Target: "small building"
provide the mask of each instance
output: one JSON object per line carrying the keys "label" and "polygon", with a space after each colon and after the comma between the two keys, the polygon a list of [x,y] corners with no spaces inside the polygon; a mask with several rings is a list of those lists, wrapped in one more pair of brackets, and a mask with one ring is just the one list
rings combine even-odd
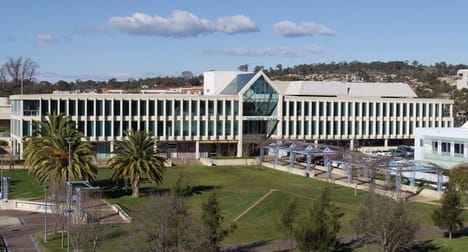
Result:
{"label": "small building", "polygon": [[415,146],[414,159],[431,162],[436,164],[446,169],[449,169],[459,164],[468,162],[468,123],[465,123],[462,127],[456,128],[415,128]]}

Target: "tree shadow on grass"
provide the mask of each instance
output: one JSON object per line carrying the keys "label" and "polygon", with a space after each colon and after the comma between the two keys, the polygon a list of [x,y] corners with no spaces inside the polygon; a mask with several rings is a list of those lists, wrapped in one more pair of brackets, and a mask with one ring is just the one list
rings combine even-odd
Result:
{"label": "tree shadow on grass", "polygon": [[254,251],[258,251],[259,248],[268,244],[272,242],[270,241],[259,241],[257,242],[256,242],[245,244],[235,246],[231,246],[223,248],[221,251],[226,252],[241,252]]}
{"label": "tree shadow on grass", "polygon": [[427,252],[434,251],[441,251],[441,249],[440,247],[433,244],[432,241],[434,240],[422,240],[424,241],[419,241],[414,244],[408,251],[423,252],[429,251]]}
{"label": "tree shadow on grass", "polygon": [[[95,185],[98,186],[107,198],[118,198],[124,196],[128,196],[132,194],[132,190],[131,186],[125,187],[123,180],[115,181],[110,180],[112,179],[103,179],[95,181]],[[220,186],[206,185],[193,185],[195,186],[190,186],[184,196],[188,196],[199,195],[203,193],[203,192],[221,188]],[[148,196],[156,194],[162,194],[170,192],[171,188],[151,187],[140,187],[140,196]],[[141,181],[142,184],[148,182],[149,180],[145,179]]]}

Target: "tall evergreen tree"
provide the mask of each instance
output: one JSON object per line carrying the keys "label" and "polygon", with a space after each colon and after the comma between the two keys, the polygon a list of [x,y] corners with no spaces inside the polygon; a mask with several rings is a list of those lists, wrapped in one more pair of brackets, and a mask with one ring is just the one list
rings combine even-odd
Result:
{"label": "tall evergreen tree", "polygon": [[208,235],[208,240],[209,244],[207,250],[208,251],[219,251],[221,241],[229,235],[229,233],[236,227],[232,224],[230,229],[222,229],[222,222],[224,218],[218,197],[216,192],[212,192],[206,202],[203,202],[202,207],[202,223],[205,228]]}
{"label": "tall evergreen tree", "polygon": [[434,210],[431,216],[435,224],[439,227],[443,229],[448,229],[449,235],[449,239],[453,238],[452,237],[452,231],[457,229],[463,227],[464,221],[462,214],[463,210],[463,206],[461,194],[452,186],[449,186],[447,190],[445,190],[441,203],[441,207]]}
{"label": "tall evergreen tree", "polygon": [[337,244],[336,238],[340,227],[339,219],[343,216],[343,212],[331,202],[330,193],[330,189],[327,185],[312,207],[308,211],[304,219],[300,222],[295,230],[295,236],[298,247],[301,251],[330,251],[334,250]]}

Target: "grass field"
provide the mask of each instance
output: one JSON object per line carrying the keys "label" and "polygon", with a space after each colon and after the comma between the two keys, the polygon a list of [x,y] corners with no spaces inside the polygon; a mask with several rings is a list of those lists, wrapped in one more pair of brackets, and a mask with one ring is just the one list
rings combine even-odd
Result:
{"label": "grass field", "polygon": [[[225,216],[225,226],[230,225],[228,223],[273,188],[279,190],[274,192],[257,206],[237,221],[237,229],[225,240],[224,244],[238,244],[285,239],[279,230],[277,221],[283,205],[293,198],[297,199],[302,212],[311,205],[326,184],[320,181],[267,169],[226,167],[188,167],[184,168],[170,168],[166,171],[163,184],[157,188],[154,184],[146,183],[141,184],[142,197],[137,199],[130,197],[132,191],[118,190],[109,179],[111,172],[106,169],[100,169],[96,183],[101,187],[109,202],[119,204],[137,219],[135,212],[144,202],[147,196],[155,192],[169,190],[181,172],[196,192],[189,199],[197,213],[200,214],[200,205],[207,197],[210,191],[217,190]],[[365,192],[359,191],[358,196],[354,197],[354,189],[340,186],[332,186],[332,199],[338,206],[342,208],[345,214],[341,221],[342,227],[340,231],[340,236],[353,237],[353,233],[350,223],[366,196]],[[32,177],[23,171],[5,171],[6,176],[10,176],[12,180],[11,198],[40,198],[43,194],[42,187],[36,183]],[[421,228],[435,228],[430,218],[430,214],[436,206],[419,203],[410,203],[410,207],[415,218],[419,219]],[[448,242],[445,238],[438,237],[426,237],[434,242],[430,243],[444,251],[461,251],[468,246],[468,237],[461,237]],[[123,240],[121,236],[115,235],[103,245],[103,251],[113,251],[117,249]],[[114,230],[114,232],[121,234],[126,232],[131,225],[127,225]],[[48,251],[56,251],[51,247],[53,242],[47,245]],[[468,211],[464,211],[464,218],[468,221]]]}

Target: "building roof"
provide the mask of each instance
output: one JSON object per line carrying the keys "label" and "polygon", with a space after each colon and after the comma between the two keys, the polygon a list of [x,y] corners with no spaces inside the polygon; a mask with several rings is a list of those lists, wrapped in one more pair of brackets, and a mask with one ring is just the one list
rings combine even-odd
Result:
{"label": "building roof", "polygon": [[295,96],[322,96],[341,97],[345,96],[360,97],[396,97],[413,98],[418,97],[408,84],[402,83],[382,83],[356,82],[320,81],[272,81],[272,84],[282,91],[284,95]]}

